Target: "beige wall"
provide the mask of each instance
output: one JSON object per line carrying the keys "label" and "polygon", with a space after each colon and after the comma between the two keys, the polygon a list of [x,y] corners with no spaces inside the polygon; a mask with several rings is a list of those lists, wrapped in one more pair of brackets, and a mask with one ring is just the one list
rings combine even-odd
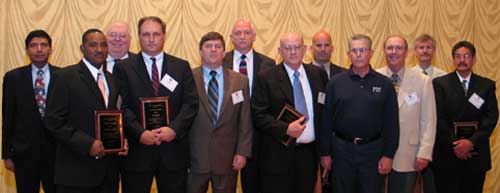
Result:
{"label": "beige wall", "polygon": [[[217,31],[228,37],[232,24],[237,17],[250,18],[255,24],[257,31],[256,50],[278,59],[277,47],[280,35],[288,31],[298,31],[304,34],[307,44],[310,44],[311,35],[322,27],[332,32],[335,49],[333,61],[345,67],[349,65],[346,54],[348,38],[355,33],[362,33],[370,35],[374,41],[375,54],[372,60],[373,67],[383,66],[382,41],[390,34],[401,34],[412,44],[415,37],[422,33],[428,33],[434,36],[438,43],[438,47],[435,64],[448,71],[452,70],[450,49],[458,40],[468,40],[476,44],[478,52],[475,72],[483,76],[499,81],[500,47],[500,0],[456,1],[434,0],[248,0],[157,0],[153,1],[133,0],[0,0],[0,22],[2,26],[0,34],[0,75],[18,66],[24,65],[27,59],[24,53],[24,38],[29,31],[40,28],[49,32],[53,39],[53,51],[51,62],[59,66],[66,66],[77,62],[81,57],[79,46],[82,32],[89,28],[103,28],[113,20],[126,20],[132,25],[132,51],[138,52],[136,23],[140,17],[152,15],[159,16],[167,22],[167,38],[165,51],[188,60],[192,67],[199,65],[197,46],[200,36],[209,31]],[[488,173],[485,189],[485,193],[495,193],[500,192],[500,178],[500,155],[497,131],[491,139],[493,158],[493,169]],[[0,193],[15,193],[13,175],[0,164]],[[415,60],[411,53],[407,63],[413,65]],[[309,54],[305,60],[310,61]]]}

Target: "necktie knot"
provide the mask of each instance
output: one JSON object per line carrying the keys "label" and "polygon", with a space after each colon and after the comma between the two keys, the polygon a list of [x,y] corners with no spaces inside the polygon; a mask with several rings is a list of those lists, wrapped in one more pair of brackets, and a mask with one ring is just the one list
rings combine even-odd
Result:
{"label": "necktie knot", "polygon": [[37,71],[37,75],[40,77],[43,77],[44,73],[44,71],[40,69]]}
{"label": "necktie knot", "polygon": [[465,93],[466,96],[467,94],[467,80],[462,80],[461,85]]}
{"label": "necktie knot", "polygon": [[422,73],[426,75],[428,75],[428,74],[425,69],[424,71],[423,69]]}
{"label": "necktie knot", "polygon": [[400,78],[398,74],[394,73],[393,75],[392,73],[391,79],[395,88],[396,92],[400,91],[399,90],[400,82]]}
{"label": "necktie knot", "polygon": [[243,54],[243,56],[242,54],[240,58],[242,59],[240,60],[244,60],[248,57],[247,56]]}
{"label": "necktie knot", "polygon": [[298,71],[295,71],[293,74],[294,78],[299,78],[300,74]]}
{"label": "necktie knot", "polygon": [[217,72],[212,70],[212,72],[211,70],[209,74],[213,77],[211,78],[215,78],[217,74]]}
{"label": "necktie knot", "polygon": [[156,62],[156,58],[154,57],[149,58],[151,59],[154,64]]}

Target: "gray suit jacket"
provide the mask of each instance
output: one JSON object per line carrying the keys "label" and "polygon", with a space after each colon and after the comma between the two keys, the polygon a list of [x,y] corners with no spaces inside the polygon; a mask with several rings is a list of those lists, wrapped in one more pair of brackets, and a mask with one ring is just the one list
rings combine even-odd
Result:
{"label": "gray suit jacket", "polygon": [[[193,74],[199,96],[199,102],[200,106],[191,128],[189,135],[191,172],[200,173],[225,174],[230,174],[235,171],[232,170],[232,165],[233,159],[236,154],[248,157],[251,157],[252,135],[250,111],[250,104],[248,80],[245,76],[223,67],[224,89],[224,94],[219,115],[215,128],[212,127],[211,115],[203,77],[202,67],[193,69]],[[238,102],[233,99],[233,94],[241,91],[243,95],[243,102]]]}

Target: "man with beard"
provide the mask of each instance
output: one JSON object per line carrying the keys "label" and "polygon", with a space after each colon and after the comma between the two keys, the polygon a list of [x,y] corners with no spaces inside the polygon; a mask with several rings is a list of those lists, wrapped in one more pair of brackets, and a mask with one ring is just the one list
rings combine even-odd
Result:
{"label": "man with beard", "polygon": [[472,72],[472,68],[476,61],[476,49],[472,43],[465,41],[461,41],[453,46],[452,51],[453,63],[455,67],[455,71],[433,80],[435,92],[438,118],[436,141],[434,149],[434,158],[433,167],[435,174],[436,188],[438,193],[446,193],[450,192],[459,193],[482,193],[486,173],[491,167],[491,159],[489,142],[489,138],[497,123],[499,114],[498,111],[495,82],[489,79],[480,76]]}

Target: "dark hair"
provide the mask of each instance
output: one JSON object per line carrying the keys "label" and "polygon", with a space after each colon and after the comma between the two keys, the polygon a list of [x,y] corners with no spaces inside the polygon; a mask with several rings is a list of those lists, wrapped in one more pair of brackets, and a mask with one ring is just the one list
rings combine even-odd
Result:
{"label": "dark hair", "polygon": [[37,37],[40,38],[44,38],[48,40],[49,46],[50,48],[52,44],[52,40],[48,33],[43,30],[35,30],[28,33],[28,34],[25,40],[25,48],[28,48],[30,43],[31,42],[33,38]]}
{"label": "dark hair", "polygon": [[87,36],[92,33],[96,33],[94,32],[100,33],[104,35],[104,34],[101,30],[94,28],[90,29],[89,29],[83,33],[82,38],[82,45],[86,43],[87,41]]}
{"label": "dark hair", "polygon": [[476,51],[476,50],[475,46],[471,43],[467,41],[461,41],[457,43],[453,46],[452,51],[452,58],[456,57],[455,56],[455,53],[457,49],[464,47],[470,50],[470,51],[472,55],[472,57],[475,57]]}
{"label": "dark hair", "polygon": [[202,36],[202,37],[199,43],[199,49],[201,50],[204,43],[211,40],[221,40],[224,51],[225,49],[225,42],[223,36],[217,32],[209,32]]}
{"label": "dark hair", "polygon": [[164,33],[166,33],[166,24],[165,22],[161,20],[161,18],[154,16],[146,16],[148,17],[143,17],[139,20],[138,25],[138,34],[142,33],[141,32],[141,28],[142,24],[146,21],[152,21],[157,23],[161,25],[162,31]]}

